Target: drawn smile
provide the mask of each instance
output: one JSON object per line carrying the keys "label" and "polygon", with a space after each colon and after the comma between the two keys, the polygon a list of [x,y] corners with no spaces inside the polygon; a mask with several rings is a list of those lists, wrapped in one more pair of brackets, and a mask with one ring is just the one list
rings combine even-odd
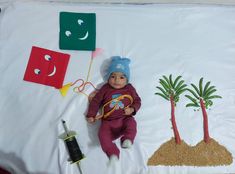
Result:
{"label": "drawn smile", "polygon": [[83,40],[87,39],[88,35],[89,35],[88,31],[87,31],[84,37],[78,38],[79,40]]}
{"label": "drawn smile", "polygon": [[54,65],[53,71],[47,76],[51,76],[50,77],[54,75],[55,75],[56,71],[56,67]]}

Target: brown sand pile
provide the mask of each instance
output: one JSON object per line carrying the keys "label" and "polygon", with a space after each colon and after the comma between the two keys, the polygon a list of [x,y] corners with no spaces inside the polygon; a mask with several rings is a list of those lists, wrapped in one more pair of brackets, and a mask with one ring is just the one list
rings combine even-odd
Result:
{"label": "brown sand pile", "polygon": [[148,165],[159,165],[176,166],[176,165],[180,166],[184,165],[189,166],[209,166],[228,165],[232,163],[233,159],[231,154],[225,147],[221,145],[213,139],[211,138],[209,143],[206,144],[204,141],[199,142],[196,146],[190,146],[188,145],[182,140],[181,144],[177,144],[176,145],[174,137],[172,139],[161,145],[160,147],[152,156],[148,161]]}

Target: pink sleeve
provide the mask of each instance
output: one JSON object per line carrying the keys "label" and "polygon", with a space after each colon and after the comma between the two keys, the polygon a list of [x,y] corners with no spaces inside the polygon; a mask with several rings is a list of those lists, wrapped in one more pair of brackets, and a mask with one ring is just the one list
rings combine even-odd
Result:
{"label": "pink sleeve", "polygon": [[105,90],[106,92],[107,85],[105,85],[101,87],[102,88],[98,90],[98,91],[89,104],[88,108],[87,117],[94,117],[96,116],[99,109],[103,101]]}
{"label": "pink sleeve", "polygon": [[131,94],[133,98],[133,102],[131,106],[132,107],[133,107],[135,111],[134,111],[133,115],[135,115],[137,111],[138,111],[141,106],[141,99],[137,93],[134,87],[130,84],[129,88],[131,92]]}

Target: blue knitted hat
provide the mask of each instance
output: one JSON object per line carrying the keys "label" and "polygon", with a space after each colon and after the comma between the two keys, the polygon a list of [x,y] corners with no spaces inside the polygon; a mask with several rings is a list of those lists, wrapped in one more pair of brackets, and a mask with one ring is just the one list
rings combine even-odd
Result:
{"label": "blue knitted hat", "polygon": [[128,81],[129,81],[130,75],[130,68],[129,70],[130,59],[126,58],[122,58],[119,56],[114,56],[113,58],[112,56],[111,62],[108,69],[107,75],[107,79],[108,79],[110,75],[114,72],[120,72],[124,74],[126,76],[127,80]]}

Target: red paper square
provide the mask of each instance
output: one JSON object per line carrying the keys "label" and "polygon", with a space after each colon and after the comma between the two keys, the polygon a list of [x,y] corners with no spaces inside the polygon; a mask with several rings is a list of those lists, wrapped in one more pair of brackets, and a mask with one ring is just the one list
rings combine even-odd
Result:
{"label": "red paper square", "polygon": [[69,54],[66,54],[34,46],[33,45],[31,52],[27,67],[25,72],[24,79],[26,81],[28,81],[46,85],[55,87],[56,88],[60,88],[63,86],[63,82],[65,75],[70,56]]}

